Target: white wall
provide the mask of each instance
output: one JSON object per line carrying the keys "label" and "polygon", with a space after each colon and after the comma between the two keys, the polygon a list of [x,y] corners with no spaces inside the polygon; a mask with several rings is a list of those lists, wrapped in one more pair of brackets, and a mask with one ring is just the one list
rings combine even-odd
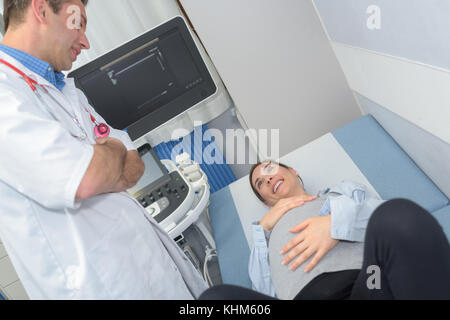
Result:
{"label": "white wall", "polygon": [[280,143],[279,150],[281,156],[358,117],[362,114],[346,81],[310,0],[285,0],[281,1],[265,0],[180,0],[186,12],[224,82],[247,127],[257,129],[280,129]]}

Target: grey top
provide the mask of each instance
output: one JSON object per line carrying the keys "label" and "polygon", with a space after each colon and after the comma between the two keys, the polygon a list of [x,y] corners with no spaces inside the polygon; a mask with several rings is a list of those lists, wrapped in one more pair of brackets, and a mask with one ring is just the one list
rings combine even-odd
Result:
{"label": "grey top", "polygon": [[301,290],[304,286],[317,276],[323,273],[352,269],[360,269],[362,265],[364,244],[360,242],[355,242],[341,241],[321,259],[314,269],[307,273],[303,271],[306,266],[312,258],[309,259],[294,271],[289,270],[288,266],[282,265],[282,261],[285,256],[280,254],[280,249],[296,235],[288,230],[310,217],[320,216],[320,211],[327,197],[322,197],[310,202],[306,202],[303,206],[292,209],[281,218],[272,231],[269,240],[269,254],[270,268],[272,280],[277,296],[281,299],[293,299]]}

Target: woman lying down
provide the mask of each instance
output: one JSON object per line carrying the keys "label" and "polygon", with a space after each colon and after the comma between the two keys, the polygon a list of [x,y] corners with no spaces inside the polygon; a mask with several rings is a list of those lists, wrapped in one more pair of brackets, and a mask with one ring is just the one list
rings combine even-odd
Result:
{"label": "woman lying down", "polygon": [[[344,181],[315,195],[308,194],[304,189],[302,180],[293,168],[270,161],[254,165],[249,175],[252,188],[258,198],[270,208],[266,215],[252,226],[254,242],[249,263],[249,274],[255,291],[283,299],[299,299],[396,298],[410,298],[449,297],[450,248],[446,237],[441,228],[430,214],[412,202],[402,199],[387,201],[380,200],[363,185],[348,181]],[[236,300],[240,294],[247,298],[259,298],[232,288],[225,288]],[[379,212],[370,224],[370,236],[366,237],[366,230],[370,216],[377,207]],[[422,270],[417,265],[433,264]],[[423,233],[421,237],[414,227]],[[418,263],[421,256],[425,261]],[[435,237],[428,242],[424,239]]]}
{"label": "woman lying down", "polygon": [[[350,294],[354,282],[362,266],[364,231],[368,219],[375,208],[383,202],[368,192],[365,186],[351,182],[343,182],[332,188],[321,191],[316,195],[310,195],[304,189],[302,180],[294,169],[271,161],[254,165],[249,175],[252,188],[256,196],[270,208],[266,215],[252,226],[254,244],[249,261],[249,273],[254,289],[263,293],[285,299],[293,299],[298,295],[311,299],[344,298]],[[294,233],[299,232],[298,236],[293,238]],[[329,215],[332,208],[333,215]]]}

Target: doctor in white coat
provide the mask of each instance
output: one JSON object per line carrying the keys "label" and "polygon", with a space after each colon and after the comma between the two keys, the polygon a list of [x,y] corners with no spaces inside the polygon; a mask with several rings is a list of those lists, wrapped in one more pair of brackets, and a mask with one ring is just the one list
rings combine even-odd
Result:
{"label": "doctor in white coat", "polygon": [[111,128],[108,138],[94,134],[94,127],[105,121],[93,109],[82,92],[76,88],[72,79],[64,79],[61,71],[70,69],[81,50],[90,48],[85,33],[87,19],[85,10],[86,0],[4,0],[5,35],[0,50],[0,236],[27,293],[31,299],[190,299],[198,297],[208,286],[176,244],[125,190],[135,184],[143,173],[144,166],[127,133]]}

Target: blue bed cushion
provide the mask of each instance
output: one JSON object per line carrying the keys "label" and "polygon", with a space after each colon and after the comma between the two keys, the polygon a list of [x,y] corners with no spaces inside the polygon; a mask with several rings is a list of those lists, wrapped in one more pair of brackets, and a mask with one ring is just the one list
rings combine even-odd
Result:
{"label": "blue bed cushion", "polygon": [[430,212],[435,211],[449,204],[449,200],[401,148],[383,128],[378,123],[371,115],[366,115],[332,132],[333,135],[340,144],[383,199],[388,200],[394,198],[407,198],[417,203]]}
{"label": "blue bed cushion", "polygon": [[248,288],[251,288],[251,281],[248,275],[248,262],[250,253],[250,249],[235,206],[229,187],[225,187],[211,195],[209,208],[211,225],[215,239],[219,265],[221,272],[222,282],[228,284],[232,284]]}
{"label": "blue bed cushion", "polygon": [[433,212],[432,213],[432,214],[437,220],[443,229],[444,233],[446,234],[449,241],[450,241],[450,205]]}

